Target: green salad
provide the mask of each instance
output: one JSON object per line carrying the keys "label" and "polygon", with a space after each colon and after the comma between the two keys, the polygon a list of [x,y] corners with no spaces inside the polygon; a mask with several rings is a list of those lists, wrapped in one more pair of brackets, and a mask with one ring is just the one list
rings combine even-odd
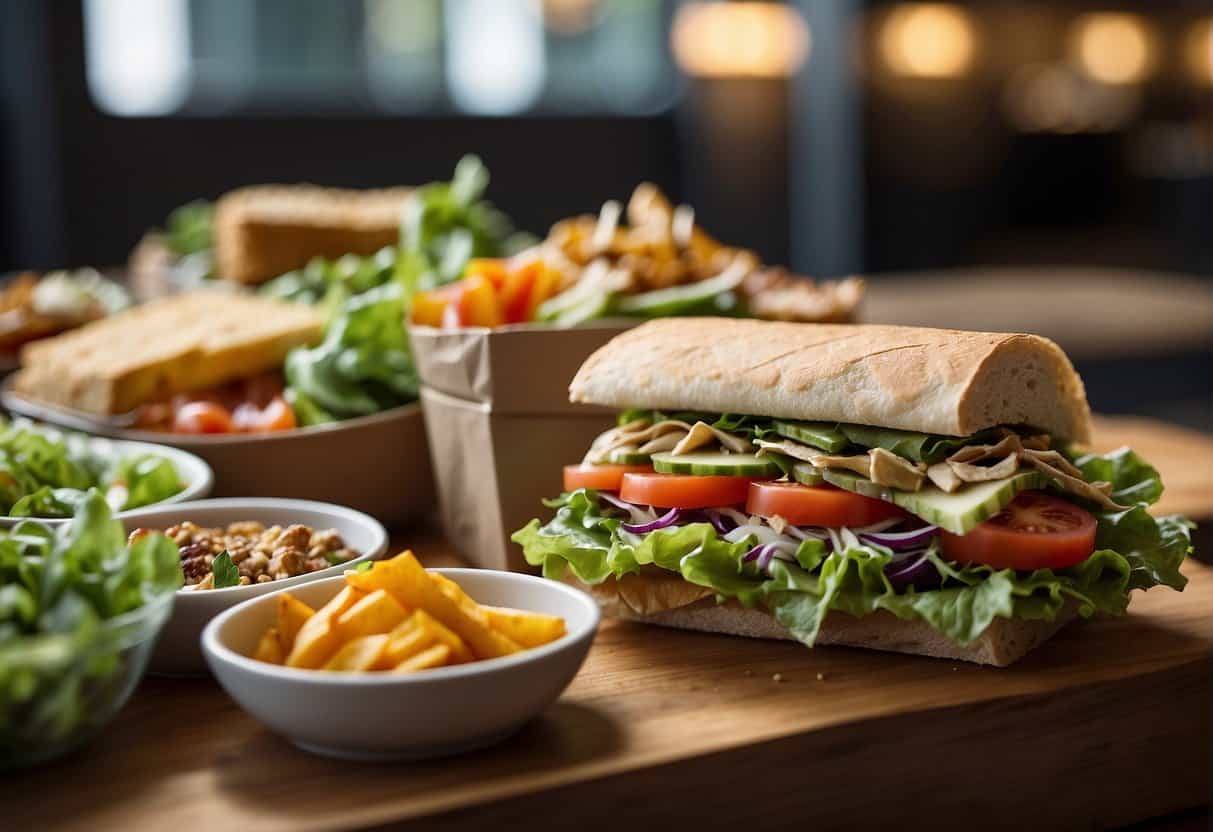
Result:
{"label": "green salad", "polygon": [[[34,521],[23,521],[0,537],[0,765],[47,755],[84,738],[108,719],[129,693],[142,669],[144,656],[132,656],[131,648],[150,643],[170,609],[172,594],[184,584],[176,545],[161,533],[148,534],[129,545],[122,524],[114,519],[104,496],[94,488],[80,495],[72,521],[53,528]],[[147,604],[157,605],[145,615],[142,610]]]}
{"label": "green salad", "polygon": [[92,488],[101,490],[112,510],[127,510],[160,502],[181,492],[186,486],[172,462],[166,457],[151,453],[122,456],[100,452],[95,441],[80,435],[59,435],[23,421],[5,422],[0,419],[0,510],[9,517],[70,518]]}

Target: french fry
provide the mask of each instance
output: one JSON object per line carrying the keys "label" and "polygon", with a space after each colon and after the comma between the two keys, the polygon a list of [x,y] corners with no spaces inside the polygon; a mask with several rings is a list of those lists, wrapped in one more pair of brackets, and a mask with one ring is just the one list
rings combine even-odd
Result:
{"label": "french fry", "polygon": [[277,629],[270,627],[262,636],[252,658],[256,660],[281,665],[283,661],[283,655],[279,640],[279,633]]}
{"label": "french fry", "polygon": [[398,636],[392,636],[381,656],[377,665],[378,669],[390,669],[434,645],[434,638],[430,633],[418,627],[414,628]]}
{"label": "french fry", "polygon": [[348,641],[323,665],[322,669],[328,671],[367,671],[374,668],[382,655],[390,639],[387,633],[360,636]]}
{"label": "french fry", "polygon": [[408,617],[409,613],[386,589],[380,589],[366,595],[340,615],[337,619],[337,626],[345,638],[351,639],[369,635],[388,633]]}
{"label": "french fry", "polygon": [[437,644],[403,661],[395,667],[394,673],[408,673],[443,666],[447,661],[450,655],[450,648],[444,644]]}
{"label": "french fry", "polygon": [[347,575],[347,582],[352,586],[368,592],[386,588],[402,605],[415,609],[423,609],[461,637],[478,658],[492,658],[511,654],[521,649],[517,643],[492,629],[487,617],[481,608],[453,584],[455,592],[426,571],[410,551],[389,560],[376,562],[371,570]]}
{"label": "french fry", "polygon": [[411,618],[417,628],[421,629],[430,635],[434,643],[444,644],[450,648],[449,663],[456,664],[474,661],[474,657],[461,638],[447,627],[423,610],[418,609]]}
{"label": "french fry", "polygon": [[564,619],[546,614],[501,607],[481,606],[494,628],[525,648],[532,648],[551,642],[565,635],[566,629]]}
{"label": "french fry", "polygon": [[299,600],[289,593],[284,592],[278,596],[277,605],[277,629],[280,648],[283,656],[288,656],[292,649],[299,631],[303,625],[315,612],[311,607]]}
{"label": "french fry", "polygon": [[341,647],[342,638],[335,619],[367,594],[356,587],[347,585],[327,604],[308,618],[297,634],[291,651],[286,660],[286,666],[304,668],[318,668]]}

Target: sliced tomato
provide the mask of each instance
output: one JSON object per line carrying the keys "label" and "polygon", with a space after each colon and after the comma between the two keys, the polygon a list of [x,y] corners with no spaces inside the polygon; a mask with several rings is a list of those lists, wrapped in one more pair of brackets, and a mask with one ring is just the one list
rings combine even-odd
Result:
{"label": "sliced tomato", "polygon": [[463,288],[457,303],[459,322],[461,326],[472,326],[495,327],[501,323],[501,311],[498,304],[497,291],[492,281],[484,275],[476,274],[462,279]]}
{"label": "sliced tomato", "polygon": [[962,536],[940,532],[944,555],[954,561],[967,564],[983,564],[999,569],[1031,570],[1044,568],[1059,569],[1074,565],[1086,559],[1094,551],[1097,522],[1090,513],[1062,499],[1036,491],[1027,491],[1020,494],[1001,512]]}
{"label": "sliced tomato", "polygon": [[706,476],[648,473],[628,473],[623,476],[620,492],[621,499],[634,503],[665,508],[686,508],[729,507],[745,503],[752,479],[748,477],[728,476]]}
{"label": "sliced tomato", "polygon": [[231,414],[223,405],[207,401],[191,401],[180,406],[176,411],[173,424],[173,431],[179,433],[194,434],[217,433],[226,433],[234,431]]}
{"label": "sliced tomato", "polygon": [[766,517],[777,515],[793,525],[808,525],[834,528],[867,526],[890,518],[907,516],[905,511],[891,503],[857,494],[829,485],[808,486],[785,482],[755,482],[750,486],[746,508],[747,512]]}
{"label": "sliced tomato", "polygon": [[630,473],[649,473],[653,470],[650,466],[619,465],[607,464],[601,465],[582,464],[564,466],[564,491],[571,491],[583,488],[605,491],[619,491],[623,475]]}
{"label": "sliced tomato", "polygon": [[236,431],[259,433],[287,430],[297,427],[297,421],[293,410],[283,398],[275,396],[263,409],[251,402],[242,403],[233,410],[232,415],[233,425]]}

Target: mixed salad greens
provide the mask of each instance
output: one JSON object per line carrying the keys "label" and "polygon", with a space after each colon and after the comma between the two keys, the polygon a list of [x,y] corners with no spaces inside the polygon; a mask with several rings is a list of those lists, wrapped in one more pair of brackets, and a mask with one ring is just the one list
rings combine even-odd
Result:
{"label": "mixed salad greens", "polygon": [[[584,583],[593,584],[656,567],[712,591],[720,601],[735,600],[746,606],[763,605],[802,642],[811,646],[828,611],[837,610],[859,617],[883,609],[902,619],[920,619],[961,645],[973,641],[996,617],[1052,620],[1068,602],[1082,615],[1123,613],[1131,590],[1163,585],[1181,590],[1187,581],[1178,569],[1190,549],[1190,522],[1178,516],[1154,518],[1146,510],[1163,492],[1157,471],[1130,450],[1104,454],[1065,454],[1089,481],[1110,482],[1112,496],[1129,506],[1118,512],[1083,504],[1097,519],[1094,553],[1066,569],[1000,570],[980,564],[962,565],[946,558],[935,536],[916,559],[912,578],[899,568],[901,543],[916,532],[883,535],[859,529],[800,530],[793,538],[735,510],[684,512],[677,523],[664,524],[664,519],[639,524],[628,515],[627,504],[588,488],[570,490],[548,503],[557,513],[546,525],[536,519],[513,535],[529,563],[542,567],[546,576],[558,578],[569,570]],[[946,453],[951,439],[904,431],[862,428],[862,437],[846,438],[848,425],[823,425],[822,429],[843,436],[841,448],[853,442],[924,460]],[[655,414],[645,411],[625,413],[621,422],[646,413],[651,418],[709,418],[720,429],[753,437],[770,430],[770,420],[732,416],[704,417],[700,414]],[[789,551],[775,558],[766,544],[778,538]]]}
{"label": "mixed salad greens", "polygon": [[186,488],[177,470],[169,458],[150,453],[123,457],[97,452],[95,443],[87,437],[71,434],[63,435],[40,429],[25,421],[6,422],[0,419],[0,511],[12,517],[70,518],[92,489],[102,489],[112,510],[126,510],[152,504],[169,498]]}
{"label": "mixed salad greens", "polygon": [[[71,522],[52,528],[34,521],[23,521],[0,538],[0,766],[67,748],[101,726],[121,704],[142,670],[142,659],[130,650],[141,642],[149,646],[170,608],[172,594],[184,584],[176,545],[162,534],[152,532],[129,545],[122,524],[114,519],[104,496],[94,488],[82,494]],[[141,610],[150,603],[156,605],[145,614]]]}

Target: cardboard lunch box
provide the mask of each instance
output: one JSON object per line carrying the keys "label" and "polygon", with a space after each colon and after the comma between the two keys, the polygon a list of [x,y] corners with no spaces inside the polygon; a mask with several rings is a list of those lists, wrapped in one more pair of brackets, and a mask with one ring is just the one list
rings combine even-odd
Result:
{"label": "cardboard lunch box", "polygon": [[523,560],[521,549],[508,538],[532,518],[551,514],[541,501],[562,491],[562,466],[579,462],[593,438],[615,423],[615,410],[569,403],[568,386],[580,365],[597,349],[634,322],[604,322],[587,328],[563,329],[530,325],[452,330],[410,325],[410,336],[422,385],[421,398],[445,535],[462,557],[478,567],[534,572]]}

